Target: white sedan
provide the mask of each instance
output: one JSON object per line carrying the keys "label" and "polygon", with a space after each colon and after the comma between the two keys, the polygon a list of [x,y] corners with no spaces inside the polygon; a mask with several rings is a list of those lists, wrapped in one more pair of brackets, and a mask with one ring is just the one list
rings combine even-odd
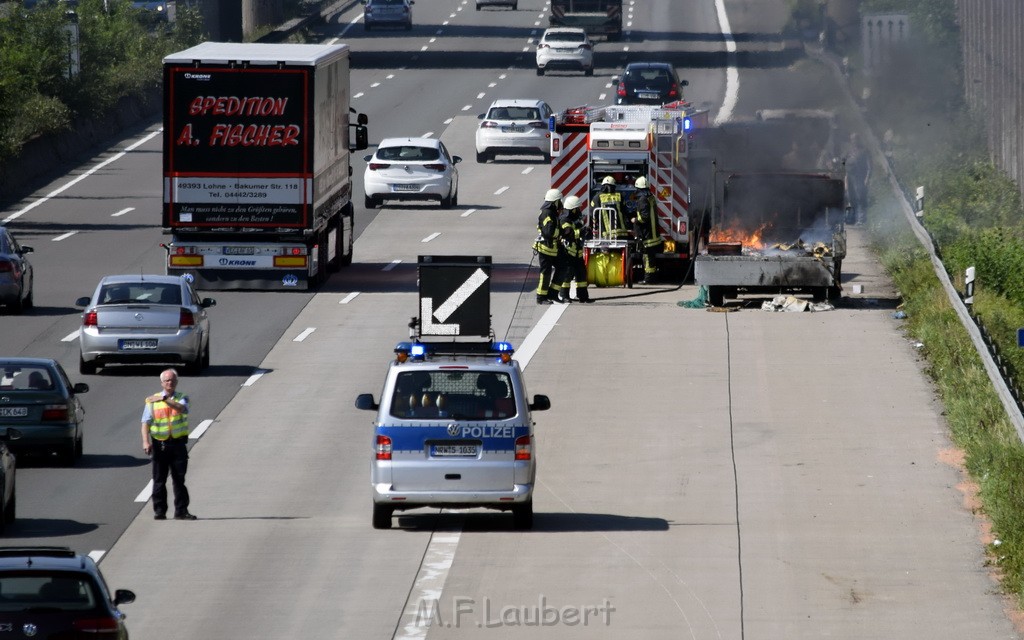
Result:
{"label": "white sedan", "polygon": [[439,200],[442,208],[450,208],[458,205],[458,172],[455,165],[461,161],[461,157],[451,155],[442,142],[432,138],[388,138],[381,141],[375,153],[363,158],[368,163],[364,175],[365,207],[371,209],[379,207],[384,200]]}
{"label": "white sedan", "polygon": [[543,156],[545,162],[550,162],[550,133],[548,129],[548,121],[553,112],[550,106],[541,100],[531,99],[502,99],[492,102],[487,112],[478,116],[481,121],[476,133],[476,154],[477,162],[482,163],[493,160],[496,154],[538,154]]}
{"label": "white sedan", "polygon": [[581,69],[586,76],[592,76],[594,68],[593,55],[593,45],[586,32],[580,28],[557,27],[546,29],[538,43],[536,53],[536,69],[537,75],[544,75],[546,70],[556,68]]}

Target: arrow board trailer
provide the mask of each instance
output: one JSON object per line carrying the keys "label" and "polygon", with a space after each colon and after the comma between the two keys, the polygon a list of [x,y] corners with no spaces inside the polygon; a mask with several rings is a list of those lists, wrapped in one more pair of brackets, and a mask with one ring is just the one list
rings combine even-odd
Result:
{"label": "arrow board trailer", "polygon": [[419,278],[419,318],[413,318],[413,325],[421,337],[450,338],[453,342],[459,338],[472,337],[488,339],[488,343],[492,337],[489,301],[490,297],[491,256],[418,256]]}
{"label": "arrow board trailer", "polygon": [[326,280],[327,272],[352,263],[354,216],[352,202],[351,151],[367,148],[367,117],[350,109],[349,54],[348,45],[233,43],[206,42],[164,58],[163,187],[162,228],[172,239],[163,245],[167,252],[166,273],[181,275],[205,289],[310,289]]}

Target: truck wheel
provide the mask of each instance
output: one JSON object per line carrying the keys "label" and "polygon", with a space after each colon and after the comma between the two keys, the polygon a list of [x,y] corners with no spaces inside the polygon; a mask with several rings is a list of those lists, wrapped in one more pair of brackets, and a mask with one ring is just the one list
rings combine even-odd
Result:
{"label": "truck wheel", "polygon": [[531,499],[524,503],[512,507],[513,527],[518,530],[528,530],[532,528],[533,524],[533,508]]}
{"label": "truck wheel", "polygon": [[714,286],[708,286],[708,296],[709,304],[714,307],[722,307],[724,304],[724,290],[722,287]]}
{"label": "truck wheel", "polygon": [[392,525],[392,520],[393,510],[390,508],[382,505],[374,504],[373,507],[372,524],[374,529],[390,529]]}

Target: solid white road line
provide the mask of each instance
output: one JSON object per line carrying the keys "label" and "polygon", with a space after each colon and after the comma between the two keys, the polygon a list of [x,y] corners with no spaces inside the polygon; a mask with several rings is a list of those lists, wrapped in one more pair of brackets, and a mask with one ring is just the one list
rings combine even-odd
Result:
{"label": "solid white road line", "polygon": [[197,440],[201,438],[206,431],[214,422],[211,418],[200,422],[194,429],[190,431],[188,438],[191,440]]}
{"label": "solid white road line", "polygon": [[715,0],[715,5],[721,31],[724,37],[729,60],[726,72],[726,89],[722,106],[719,111],[714,124],[718,125],[731,120],[733,112],[736,106],[738,99],[739,78],[737,68],[735,64],[735,54],[737,50],[736,42],[731,32],[731,28],[724,4],[724,0]]}
{"label": "solid white road line", "polygon": [[93,550],[87,554],[94,562],[98,564],[104,556],[106,552],[105,550]]}
{"label": "solid white road line", "polygon": [[150,480],[140,494],[139,493],[133,501],[137,503],[142,503],[147,502],[150,498],[152,494],[153,481]]}

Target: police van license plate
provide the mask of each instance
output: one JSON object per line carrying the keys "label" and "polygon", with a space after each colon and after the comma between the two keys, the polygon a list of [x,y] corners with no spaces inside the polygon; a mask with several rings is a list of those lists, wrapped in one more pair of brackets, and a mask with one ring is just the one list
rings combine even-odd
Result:
{"label": "police van license plate", "polygon": [[467,445],[432,445],[430,449],[430,455],[433,457],[476,457],[478,454],[479,446],[475,444]]}
{"label": "police van license plate", "polygon": [[152,350],[157,348],[157,339],[120,339],[118,342],[118,349],[122,351]]}

